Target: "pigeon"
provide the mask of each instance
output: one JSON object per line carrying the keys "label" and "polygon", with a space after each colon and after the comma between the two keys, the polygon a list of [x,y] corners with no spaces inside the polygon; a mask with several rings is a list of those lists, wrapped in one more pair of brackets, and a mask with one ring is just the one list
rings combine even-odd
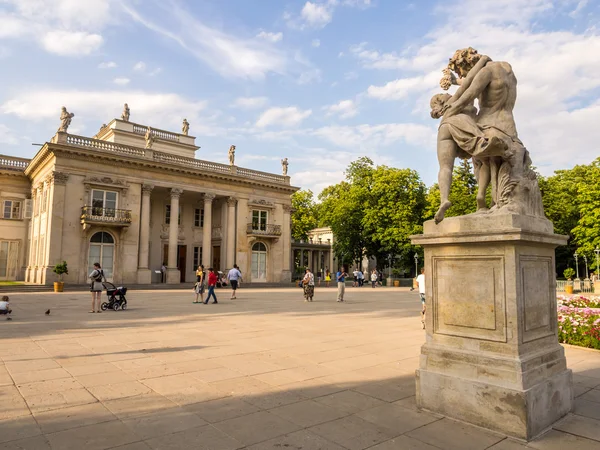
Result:
{"label": "pigeon", "polygon": [[45,315],[50,315],[50,309],[48,309],[45,313]]}
{"label": "pigeon", "polygon": [[11,317],[7,317],[7,319],[5,320],[12,321],[12,318]]}

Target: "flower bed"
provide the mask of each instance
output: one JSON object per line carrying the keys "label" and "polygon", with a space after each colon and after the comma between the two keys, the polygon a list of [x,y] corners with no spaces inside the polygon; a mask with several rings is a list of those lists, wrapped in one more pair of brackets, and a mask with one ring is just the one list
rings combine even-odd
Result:
{"label": "flower bed", "polygon": [[559,342],[574,345],[596,349],[600,349],[600,298],[596,297],[572,296],[558,296],[558,332]]}

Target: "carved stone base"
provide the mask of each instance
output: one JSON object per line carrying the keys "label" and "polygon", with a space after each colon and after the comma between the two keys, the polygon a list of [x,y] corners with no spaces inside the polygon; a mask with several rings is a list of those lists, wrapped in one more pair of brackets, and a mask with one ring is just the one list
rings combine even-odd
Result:
{"label": "carved stone base", "polygon": [[137,284],[151,284],[152,280],[152,271],[149,269],[138,269],[137,272]]}
{"label": "carved stone base", "polygon": [[179,284],[181,283],[181,279],[180,272],[178,269],[172,269],[168,268],[167,270],[166,277],[166,284]]}
{"label": "carved stone base", "polygon": [[570,411],[573,405],[572,374],[567,368],[563,348],[558,344],[554,248],[566,242],[566,237],[553,234],[552,224],[545,218],[508,214],[495,216],[473,215],[446,219],[437,226],[432,221],[425,223],[423,235],[413,236],[413,243],[424,246],[427,314],[426,320],[427,340],[421,351],[420,368],[417,372],[417,404],[422,408],[525,440],[533,439]]}

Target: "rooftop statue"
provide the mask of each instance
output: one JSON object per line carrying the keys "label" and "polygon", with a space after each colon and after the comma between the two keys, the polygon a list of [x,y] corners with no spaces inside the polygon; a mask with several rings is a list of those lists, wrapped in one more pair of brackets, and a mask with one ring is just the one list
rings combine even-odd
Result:
{"label": "rooftop statue", "polygon": [[284,176],[287,176],[289,163],[288,160],[287,156],[286,158],[282,159],[281,161],[282,167],[282,171]]}
{"label": "rooftop statue", "polygon": [[231,145],[228,153],[230,165],[234,165],[235,157],[235,151],[236,147],[235,145]]}
{"label": "rooftop statue", "polygon": [[67,132],[68,127],[71,123],[73,116],[74,118],[74,113],[69,113],[66,108],[67,107],[62,106],[60,118],[61,122],[60,126],[57,131],[60,132]]}
{"label": "rooftop statue", "polygon": [[125,103],[124,106],[123,112],[121,116],[121,120],[126,121],[124,122],[129,122],[130,114],[130,110],[127,103]]}
{"label": "rooftop statue", "polygon": [[189,131],[189,127],[190,125],[186,118],[183,119],[182,128],[182,134],[187,136]]}
{"label": "rooftop statue", "polygon": [[[517,94],[517,80],[510,64],[506,62],[495,62],[485,55],[480,55],[473,47],[457,50],[444,70],[440,85],[446,91],[454,84],[459,86],[454,95],[438,94],[431,99],[431,118],[443,118],[438,130],[437,151],[440,168],[438,176],[441,204],[435,216],[435,223],[440,223],[451,204],[449,197],[455,157],[472,158],[478,183],[477,214],[490,213],[513,213],[545,217],[535,172],[531,168],[529,153],[518,137],[513,115]],[[490,205],[486,204],[485,190],[491,184],[492,190],[492,200]],[[478,99],[479,111],[474,105],[474,99]]]}
{"label": "rooftop statue", "polygon": [[153,136],[151,127],[148,126],[147,129],[145,136],[146,144],[145,148],[147,149],[151,149],[153,144],[155,140],[155,137]]}

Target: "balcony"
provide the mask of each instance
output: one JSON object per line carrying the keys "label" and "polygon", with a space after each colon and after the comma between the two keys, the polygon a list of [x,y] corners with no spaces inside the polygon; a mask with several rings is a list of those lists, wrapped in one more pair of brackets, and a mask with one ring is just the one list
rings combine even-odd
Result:
{"label": "balcony", "polygon": [[281,225],[268,224],[252,223],[247,223],[247,234],[250,236],[279,238],[281,235]]}
{"label": "balcony", "polygon": [[127,227],[131,225],[131,210],[127,210],[84,206],[82,208],[81,223],[83,226],[84,230],[95,224],[108,226]]}

